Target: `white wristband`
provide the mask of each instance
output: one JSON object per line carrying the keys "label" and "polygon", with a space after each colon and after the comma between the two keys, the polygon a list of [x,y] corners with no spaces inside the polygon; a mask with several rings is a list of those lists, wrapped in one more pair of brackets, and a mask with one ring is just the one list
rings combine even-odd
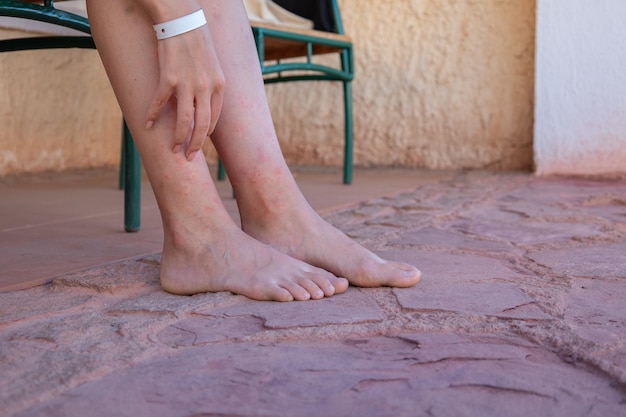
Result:
{"label": "white wristband", "polygon": [[201,27],[207,23],[203,10],[201,8],[200,10],[185,16],[173,20],[158,24],[153,25],[158,40],[160,40],[176,36],[177,36]]}

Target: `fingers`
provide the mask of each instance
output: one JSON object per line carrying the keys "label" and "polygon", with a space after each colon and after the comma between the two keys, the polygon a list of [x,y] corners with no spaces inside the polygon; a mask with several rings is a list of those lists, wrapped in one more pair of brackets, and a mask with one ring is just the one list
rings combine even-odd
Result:
{"label": "fingers", "polygon": [[222,84],[219,89],[215,91],[211,98],[211,111],[210,126],[208,134],[209,135],[213,132],[216,126],[218,121],[221,114],[223,95],[223,80]]}
{"label": "fingers", "polygon": [[179,153],[183,148],[188,137],[194,126],[194,103],[192,95],[181,93],[177,98],[177,109],[176,122],[174,136],[174,141],[172,149],[173,153]]}
{"label": "fingers", "polygon": [[[209,98],[194,98],[192,94],[181,94],[177,97],[176,122],[172,149],[173,153],[180,153],[189,138],[185,151],[185,156],[190,162],[202,147],[207,137],[212,133],[215,128],[221,112],[222,102],[222,87],[218,87]],[[165,87],[157,91],[148,111],[146,119],[146,128],[151,129],[164,107],[174,95],[174,89]],[[200,93],[200,97],[209,95]]]}
{"label": "fingers", "polygon": [[154,124],[158,118],[161,112],[168,102],[173,94],[173,89],[161,86],[159,86],[149,107],[146,118],[146,129],[150,129]]}
{"label": "fingers", "polygon": [[225,78],[218,61],[216,52],[207,27],[200,30],[191,31],[181,36],[169,38],[158,43],[159,83],[154,97],[148,108],[145,127],[151,129],[165,111],[173,113],[173,135],[172,152],[181,155],[184,148],[184,156],[191,161],[202,147],[207,137],[215,127],[221,111]]}
{"label": "fingers", "polygon": [[201,149],[206,139],[214,130],[220,115],[222,99],[221,94],[221,90],[217,90],[208,100],[196,100],[194,119],[194,124],[192,128],[192,132],[190,141],[185,152],[186,157],[190,162],[194,158],[196,153]]}
{"label": "fingers", "polygon": [[[196,153],[200,150],[208,134],[209,124],[207,117],[209,117],[211,111],[210,106],[206,105],[203,101],[196,101],[195,111],[193,117],[193,125],[191,128],[191,137],[186,149],[185,154],[186,158],[190,161],[194,158]],[[173,152],[177,152],[176,147]]]}

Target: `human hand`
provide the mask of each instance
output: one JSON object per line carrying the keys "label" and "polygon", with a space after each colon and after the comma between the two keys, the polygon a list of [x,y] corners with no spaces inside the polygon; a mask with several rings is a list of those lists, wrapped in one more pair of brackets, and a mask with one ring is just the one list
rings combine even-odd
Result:
{"label": "human hand", "polygon": [[160,81],[147,113],[146,128],[151,128],[160,116],[165,106],[172,100],[176,110],[176,122],[172,152],[177,153],[184,149],[185,157],[191,161],[202,147],[207,137],[213,132],[221,111],[224,82],[224,78],[208,27],[204,27],[173,37],[158,41],[158,58],[160,70]]}

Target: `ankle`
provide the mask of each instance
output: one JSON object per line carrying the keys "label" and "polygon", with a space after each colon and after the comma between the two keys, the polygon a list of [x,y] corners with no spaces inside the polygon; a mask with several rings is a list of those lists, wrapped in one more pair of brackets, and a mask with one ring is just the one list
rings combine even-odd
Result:
{"label": "ankle", "polygon": [[194,251],[194,248],[200,248],[225,238],[230,234],[239,229],[232,219],[228,214],[220,216],[215,213],[211,213],[211,216],[192,215],[184,216],[179,216],[175,219],[170,218],[167,222],[164,222],[164,244],[165,248],[170,249],[176,252],[187,252]]}

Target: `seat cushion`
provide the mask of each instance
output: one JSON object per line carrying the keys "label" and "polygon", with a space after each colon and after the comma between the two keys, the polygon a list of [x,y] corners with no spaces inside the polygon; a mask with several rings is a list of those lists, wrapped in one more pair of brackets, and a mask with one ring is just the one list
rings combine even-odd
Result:
{"label": "seat cushion", "polygon": [[[341,52],[343,47],[330,46],[324,43],[329,40],[345,45],[353,43],[351,39],[348,35],[343,35],[316,30],[308,30],[296,29],[268,23],[252,23],[253,29],[260,30],[265,32],[264,42],[265,48],[264,54],[266,60],[271,60],[300,57],[307,55],[307,49],[306,42],[289,38],[289,34],[301,35],[311,42],[314,55]],[[272,31],[274,31],[287,36],[272,36]]]}

